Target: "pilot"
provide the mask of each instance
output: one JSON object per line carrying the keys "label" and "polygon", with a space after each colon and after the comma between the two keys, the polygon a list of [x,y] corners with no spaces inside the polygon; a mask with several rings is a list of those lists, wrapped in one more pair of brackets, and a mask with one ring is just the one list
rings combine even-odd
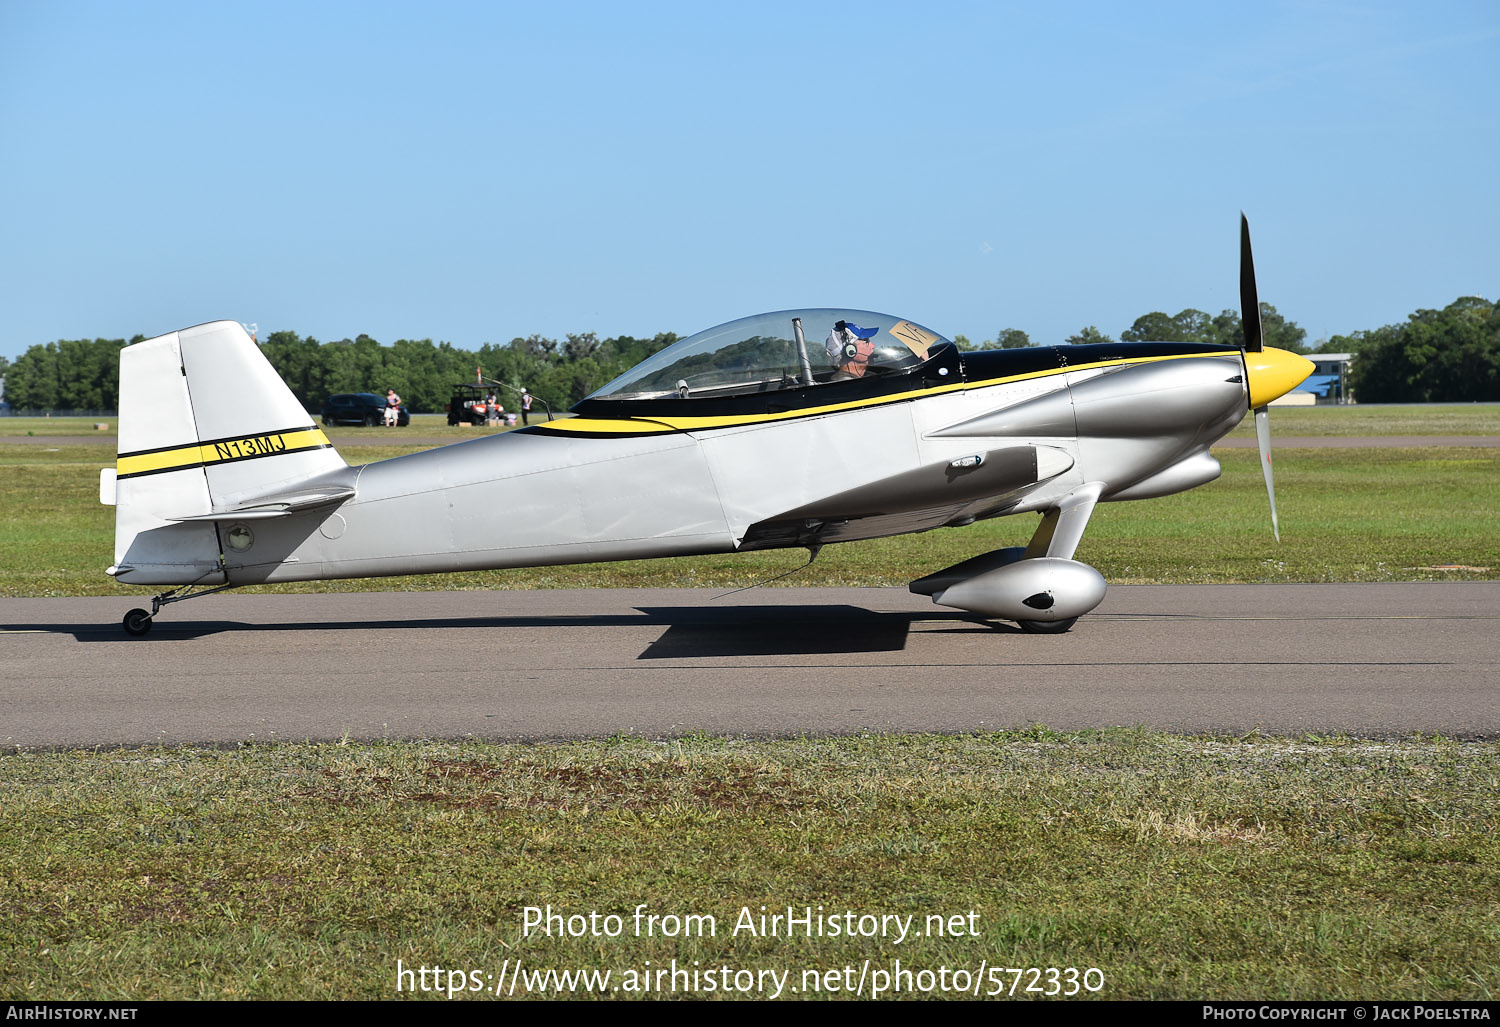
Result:
{"label": "pilot", "polygon": [[825,345],[830,361],[837,369],[828,381],[839,381],[863,377],[876,347],[871,340],[878,332],[878,328],[865,329],[840,319],[835,324],[826,341]]}

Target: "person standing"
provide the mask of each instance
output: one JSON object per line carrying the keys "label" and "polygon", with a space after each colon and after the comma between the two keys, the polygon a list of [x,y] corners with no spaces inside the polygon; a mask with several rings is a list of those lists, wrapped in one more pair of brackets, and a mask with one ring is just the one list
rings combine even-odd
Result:
{"label": "person standing", "polygon": [[399,419],[401,400],[392,387],[387,389],[386,402],[384,413],[384,426],[389,427],[397,426]]}
{"label": "person standing", "polygon": [[522,387],[520,400],[523,425],[529,425],[529,416],[532,406],[532,397],[525,387]]}

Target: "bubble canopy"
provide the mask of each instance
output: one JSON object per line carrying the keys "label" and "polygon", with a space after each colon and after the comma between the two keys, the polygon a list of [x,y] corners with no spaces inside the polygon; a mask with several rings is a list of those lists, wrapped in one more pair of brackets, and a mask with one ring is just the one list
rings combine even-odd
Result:
{"label": "bubble canopy", "polygon": [[729,322],[696,334],[663,349],[590,395],[585,401],[686,400],[718,398],[816,387],[840,381],[903,375],[928,362],[954,343],[919,324],[887,314],[843,308],[807,308],[760,314]]}

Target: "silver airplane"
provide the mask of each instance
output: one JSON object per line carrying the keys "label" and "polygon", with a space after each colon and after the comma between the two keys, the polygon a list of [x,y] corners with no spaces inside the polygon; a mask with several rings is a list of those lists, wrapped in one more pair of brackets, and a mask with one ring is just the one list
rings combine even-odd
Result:
{"label": "silver airplane", "polygon": [[1061,633],[1102,601],[1107,583],[1097,569],[1072,559],[1096,503],[1161,497],[1208,483],[1221,473],[1208,448],[1254,409],[1274,529],[1275,511],[1266,405],[1304,381],[1314,365],[1296,354],[1263,346],[1247,225],[1241,220],[1241,293],[1247,349],[1184,343],[1103,344],[969,353],[917,322],[863,310],[805,308],[746,317],[699,333],[665,348],[580,402],[568,418],[361,466],[347,466],[238,323],[222,321],[177,331],[121,350],[118,462],[101,472],[101,501],[117,507],[113,578],[130,585],[174,586],[123,617],[126,632],[143,636],[162,606],[242,585],[800,548],[971,524],[986,518],[1031,512],[1042,516],[1029,545],[985,553],[910,583],[938,604],[1017,623],[1028,632]]}

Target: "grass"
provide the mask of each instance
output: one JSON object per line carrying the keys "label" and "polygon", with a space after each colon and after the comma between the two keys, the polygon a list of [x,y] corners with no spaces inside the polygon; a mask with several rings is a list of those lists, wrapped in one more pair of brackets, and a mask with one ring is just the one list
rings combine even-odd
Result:
{"label": "grass", "polygon": [[[1224,476],[1208,486],[1158,500],[1103,505],[1096,511],[1077,556],[1116,583],[1190,583],[1447,580],[1500,577],[1500,448],[1433,447],[1280,450],[1276,465],[1283,542],[1271,538],[1268,509],[1254,451],[1219,450]],[[0,443],[0,596],[112,595],[146,591],[117,585],[102,573],[113,553],[113,509],[97,503],[98,469],[114,462],[109,446]],[[739,587],[769,578],[806,563],[804,550],[469,573],[355,580],[262,587],[261,591],[334,591],[596,587]],[[951,529],[827,547],[813,565],[783,580],[786,585],[896,585],[994,548],[1025,543],[1036,524],[1035,516],[1025,515]],[[365,462],[412,451],[413,446],[350,448],[348,457]],[[1487,568],[1480,571],[1423,569],[1445,565]]]}
{"label": "grass", "polygon": [[[1000,734],[751,741],[694,737],[662,742],[623,738],[555,746],[428,743],[22,753],[0,759],[6,826],[0,845],[0,994],[7,998],[394,998],[396,963],[498,973],[507,958],[536,969],[690,966],[788,970],[880,967],[1097,967],[1105,977],[1098,998],[1494,999],[1500,962],[1500,749],[1493,743],[1181,738],[1132,730],[1057,735],[1040,728]],[[961,915],[962,937],[769,939],[731,931],[741,908],[911,915]],[[714,937],[569,937],[522,933],[525,906],[625,916],[642,903],[651,913],[716,917]]]}
{"label": "grass", "polygon": [[[118,417],[7,417],[0,417],[0,438],[28,436],[75,436],[96,434],[102,439],[108,439],[112,445],[118,429]],[[96,424],[106,424],[106,428],[102,431],[94,429]]]}
{"label": "grass", "polygon": [[[1411,405],[1369,405],[1294,407],[1274,407],[1269,414],[1274,438],[1313,437],[1483,435],[1500,435],[1500,404]],[[1253,419],[1246,417],[1230,436],[1255,438]]]}

